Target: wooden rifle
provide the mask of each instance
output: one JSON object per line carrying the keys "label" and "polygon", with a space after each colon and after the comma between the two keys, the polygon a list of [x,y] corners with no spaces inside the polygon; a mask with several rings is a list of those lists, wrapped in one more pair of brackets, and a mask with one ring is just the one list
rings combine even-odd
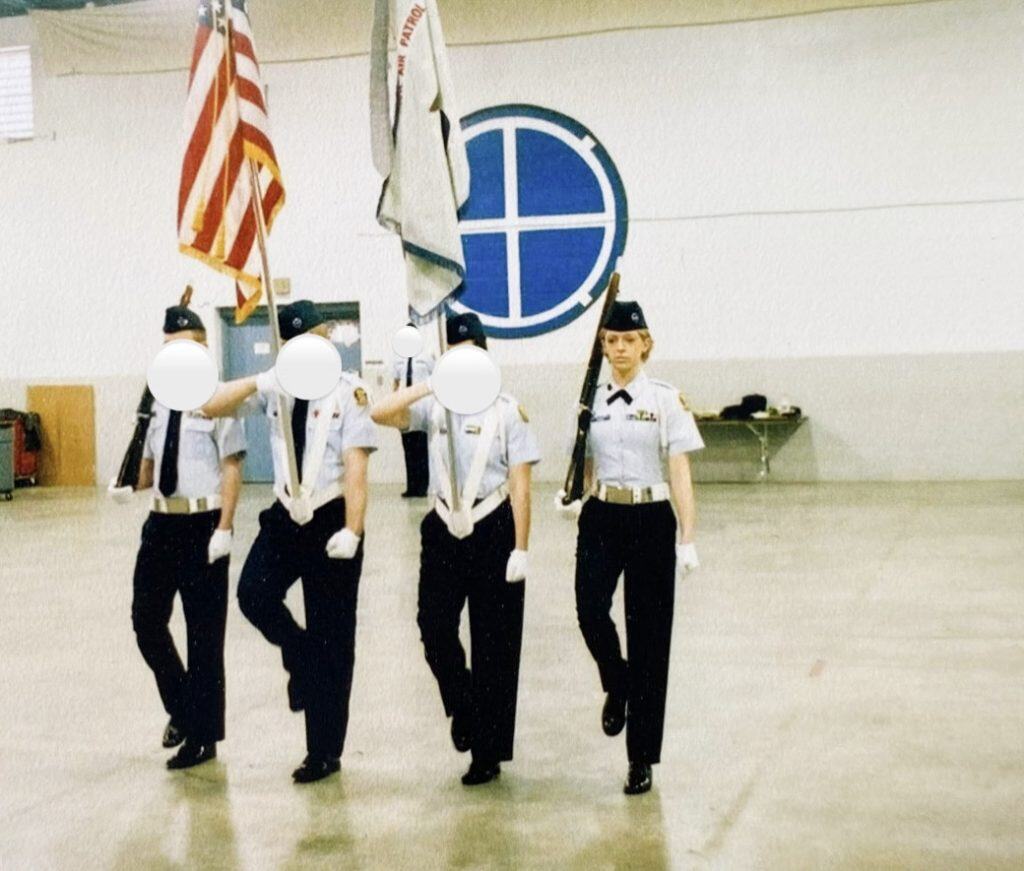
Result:
{"label": "wooden rifle", "polygon": [[598,384],[598,380],[603,360],[601,337],[601,330],[608,318],[618,293],[620,276],[618,272],[614,272],[611,277],[592,346],[589,360],[580,396],[576,435],[571,459],[563,488],[565,495],[562,501],[566,505],[583,498],[586,451],[586,443],[592,415],[592,407]]}

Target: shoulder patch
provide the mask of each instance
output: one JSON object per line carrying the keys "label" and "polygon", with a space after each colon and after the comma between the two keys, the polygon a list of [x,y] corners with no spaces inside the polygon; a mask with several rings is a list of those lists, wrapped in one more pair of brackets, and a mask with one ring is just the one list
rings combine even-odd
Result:
{"label": "shoulder patch", "polygon": [[520,404],[518,408],[519,415],[524,423],[529,423],[529,418],[524,407]]}
{"label": "shoulder patch", "polygon": [[358,406],[365,407],[368,403],[368,397],[366,391],[361,387],[355,387],[353,395]]}

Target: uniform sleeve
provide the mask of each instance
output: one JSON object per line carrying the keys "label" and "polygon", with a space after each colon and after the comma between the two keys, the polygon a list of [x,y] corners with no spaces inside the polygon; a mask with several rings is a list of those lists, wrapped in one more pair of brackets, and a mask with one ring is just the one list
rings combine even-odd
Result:
{"label": "uniform sleeve", "polygon": [[700,450],[705,446],[692,413],[683,407],[680,397],[673,391],[672,395],[665,398],[665,403],[669,409],[667,422],[668,454],[673,455]]}
{"label": "uniform sleeve", "polygon": [[520,409],[514,401],[507,403],[506,417],[507,433],[507,461],[509,467],[526,463],[534,464],[540,461],[541,457],[539,446],[533,432]]}
{"label": "uniform sleeve", "polygon": [[217,419],[217,439],[218,453],[221,460],[231,456],[245,453],[247,446],[244,424],[241,419],[233,417]]}
{"label": "uniform sleeve", "polygon": [[408,407],[410,419],[408,427],[405,428],[404,432],[424,432],[429,430],[429,417],[431,409],[433,405],[432,397],[429,395],[418,400]]}
{"label": "uniform sleeve", "polygon": [[276,395],[273,391],[268,392],[258,391],[246,399],[235,412],[235,417],[242,418],[256,414],[265,414],[267,410],[269,403]]}
{"label": "uniform sleeve", "polygon": [[[363,386],[356,386],[348,399],[343,413],[342,426],[342,453],[352,448],[361,448],[371,452],[376,450],[378,446],[378,431],[370,416],[370,404]],[[357,398],[360,392],[362,396],[362,402]]]}

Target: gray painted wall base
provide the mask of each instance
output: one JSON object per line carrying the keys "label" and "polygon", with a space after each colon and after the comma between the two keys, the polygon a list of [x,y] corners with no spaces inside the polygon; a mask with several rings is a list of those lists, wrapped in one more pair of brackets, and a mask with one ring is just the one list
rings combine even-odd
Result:
{"label": "gray painted wall base", "polygon": [[[763,393],[774,403],[785,395],[811,419],[772,454],[772,481],[900,480],[1024,480],[1024,353],[1005,353],[806,358],[785,360],[651,361],[648,373],[678,385],[696,409],[716,408],[737,402],[744,393]],[[524,405],[540,439],[544,460],[536,470],[537,480],[557,481],[565,475],[573,407],[582,375],[582,366],[505,366],[504,385]],[[96,380],[98,483],[104,483],[115,474],[132,429],[134,409],[144,382],[143,372],[133,376]],[[716,439],[694,462],[696,481],[753,481],[758,477],[757,449],[753,438],[731,435]],[[370,466],[373,481],[398,483],[404,474],[398,433],[383,431],[381,447]],[[0,406],[24,407],[26,384],[48,381],[0,381]],[[655,354],[668,351],[661,342]]]}

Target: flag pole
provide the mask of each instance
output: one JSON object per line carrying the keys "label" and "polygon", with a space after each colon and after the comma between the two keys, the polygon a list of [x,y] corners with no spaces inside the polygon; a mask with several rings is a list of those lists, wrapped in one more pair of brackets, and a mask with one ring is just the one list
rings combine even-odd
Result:
{"label": "flag pole", "polygon": [[[459,490],[456,463],[456,454],[454,442],[453,416],[451,410],[445,407],[445,417],[447,433],[447,439],[449,475],[449,479],[451,494],[451,512],[458,512],[461,508],[461,494]],[[446,329],[446,318],[445,307],[442,303],[438,308],[438,338],[441,355],[447,352]]]}
{"label": "flag pole", "polygon": [[[276,303],[274,296],[266,244],[266,231],[262,203],[262,197],[258,177],[258,170],[255,160],[249,156],[248,161],[250,181],[252,192],[252,202],[256,220],[257,239],[262,265],[262,284],[267,296],[267,303],[272,336],[272,344],[275,362],[282,346]],[[291,411],[282,394],[277,392],[279,418],[285,443],[290,496],[295,499],[301,492],[292,427]]]}

